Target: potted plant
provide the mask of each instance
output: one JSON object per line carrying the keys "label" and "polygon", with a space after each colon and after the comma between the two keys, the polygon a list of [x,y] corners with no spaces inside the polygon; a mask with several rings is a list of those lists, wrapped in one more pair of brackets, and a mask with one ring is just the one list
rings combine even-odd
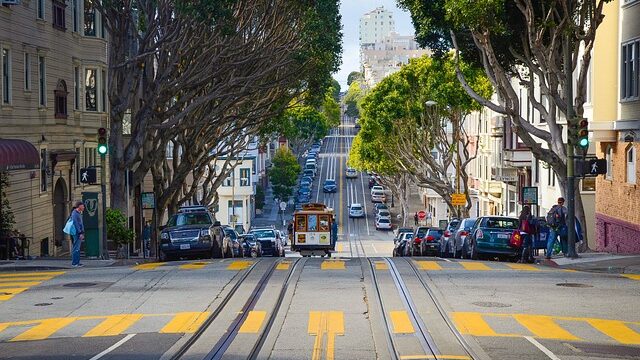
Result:
{"label": "potted plant", "polygon": [[116,258],[122,259],[128,257],[128,252],[129,246],[127,245],[133,241],[135,234],[133,230],[128,228],[127,224],[127,220],[124,214],[119,209],[107,209],[106,213],[107,233],[107,238],[113,241],[117,244],[117,253]]}

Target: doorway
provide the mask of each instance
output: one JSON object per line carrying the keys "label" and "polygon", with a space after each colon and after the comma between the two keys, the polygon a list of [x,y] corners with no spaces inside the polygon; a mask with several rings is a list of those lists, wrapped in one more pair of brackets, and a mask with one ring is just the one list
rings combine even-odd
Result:
{"label": "doorway", "polygon": [[69,251],[69,244],[65,237],[63,230],[66,220],[68,212],[67,209],[67,198],[66,183],[61,176],[57,181],[54,188],[53,197],[54,232],[55,245],[62,248],[63,253]]}

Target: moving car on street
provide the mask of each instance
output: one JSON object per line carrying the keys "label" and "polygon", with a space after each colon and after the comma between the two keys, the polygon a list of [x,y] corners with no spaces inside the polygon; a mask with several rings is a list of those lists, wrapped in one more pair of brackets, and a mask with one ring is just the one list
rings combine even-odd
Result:
{"label": "moving car on street", "polygon": [[518,218],[497,216],[484,216],[477,219],[468,236],[469,250],[471,259],[476,259],[488,257],[497,257],[501,259],[518,259],[521,249],[510,246],[510,239],[513,232],[518,229],[519,223]]}
{"label": "moving car on street", "polygon": [[326,193],[333,193],[337,192],[337,184],[335,180],[333,179],[326,179],[323,184],[323,192]]}
{"label": "moving car on street", "polygon": [[360,218],[365,217],[365,215],[364,210],[362,205],[358,203],[355,203],[350,205],[349,210],[349,217],[352,218]]}
{"label": "moving car on street", "polygon": [[265,228],[257,228],[253,229],[248,233],[254,235],[258,242],[260,242],[261,247],[264,254],[269,254],[276,257],[284,257],[285,251],[284,246],[280,238],[276,233],[277,229],[276,231],[273,227],[269,227]]}
{"label": "moving car on street", "polygon": [[348,179],[352,179],[357,178],[358,174],[356,170],[350,167],[349,166],[346,170],[346,178]]}
{"label": "moving car on street", "polygon": [[377,220],[376,218],[375,224],[376,230],[390,230],[392,229],[392,225],[390,219],[388,218],[378,218]]}

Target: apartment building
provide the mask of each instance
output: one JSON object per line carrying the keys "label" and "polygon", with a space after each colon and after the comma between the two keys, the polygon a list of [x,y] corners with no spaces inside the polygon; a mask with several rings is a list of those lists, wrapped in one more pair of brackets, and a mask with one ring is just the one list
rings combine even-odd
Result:
{"label": "apartment building", "polygon": [[69,245],[62,231],[73,201],[81,199],[83,192],[99,192],[99,186],[82,185],[78,175],[81,168],[98,165],[99,157],[96,153],[97,129],[108,126],[108,107],[106,94],[107,72],[106,33],[99,14],[88,0],[53,1],[31,0],[12,5],[4,4],[0,8],[0,152],[3,142],[22,141],[23,149],[10,160],[19,162],[26,157],[36,157],[39,163],[36,169],[17,169],[9,172],[9,187],[6,193],[16,221],[15,228],[30,239],[29,253],[33,256],[60,255],[68,253]]}
{"label": "apartment building", "polygon": [[596,185],[596,250],[617,253],[640,253],[640,213],[637,208],[640,203],[640,168],[638,164],[640,146],[640,47],[640,0],[617,0],[605,6],[605,22],[601,25],[593,55],[594,115],[589,127],[592,131],[598,157],[607,160],[607,172],[605,176],[598,177]]}
{"label": "apartment building", "polygon": [[395,23],[392,12],[382,6],[374,9],[364,14],[360,19],[359,27],[360,39],[359,37],[361,47],[369,47],[382,42],[383,38],[391,33],[395,32]]}

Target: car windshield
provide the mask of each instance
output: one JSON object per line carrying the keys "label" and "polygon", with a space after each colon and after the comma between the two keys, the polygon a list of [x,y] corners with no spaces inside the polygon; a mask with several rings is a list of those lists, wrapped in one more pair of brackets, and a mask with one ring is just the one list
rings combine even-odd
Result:
{"label": "car windshield", "polygon": [[276,236],[274,230],[270,230],[264,229],[266,230],[252,230],[251,233],[257,238],[275,238]]}
{"label": "car windshield", "polygon": [[451,221],[448,226],[448,230],[452,230],[456,228],[460,222],[461,221]]}
{"label": "car windshield", "polygon": [[379,191],[373,191],[372,194],[374,196],[382,196],[383,194],[383,192]]}
{"label": "car windshield", "polygon": [[439,229],[429,229],[427,233],[427,235],[437,235],[442,236],[443,234],[443,230]]}
{"label": "car windshield", "polygon": [[253,242],[255,241],[255,237],[254,236],[250,234],[245,234],[247,235],[242,235],[241,238],[247,241]]}
{"label": "car windshield", "polygon": [[357,205],[352,205],[351,210],[353,210],[357,211],[362,210],[362,207],[358,205],[356,206]]}
{"label": "car windshield", "polygon": [[167,227],[181,226],[186,225],[212,225],[212,220],[208,213],[180,213],[172,216],[167,223]]}
{"label": "car windshield", "polygon": [[224,228],[225,235],[230,237],[231,238],[235,240],[237,238],[236,234],[235,230],[234,232],[231,228]]}
{"label": "car windshield", "polygon": [[462,225],[465,228],[471,228],[475,222],[477,220],[475,219],[465,219]]}
{"label": "car windshield", "polygon": [[484,226],[488,228],[503,229],[507,229],[511,230],[513,229],[517,229],[519,225],[518,219],[504,218],[487,218],[484,222]]}
{"label": "car windshield", "polygon": [[334,185],[336,184],[335,180],[325,180],[325,185]]}
{"label": "car windshield", "polygon": [[380,211],[379,214],[380,217],[386,217],[390,216],[390,213],[387,211]]}
{"label": "car windshield", "polygon": [[380,218],[379,221],[379,223],[389,223],[390,221],[389,219],[385,218]]}
{"label": "car windshield", "polygon": [[416,237],[422,237],[427,233],[428,229],[429,228],[420,228],[417,230]]}

